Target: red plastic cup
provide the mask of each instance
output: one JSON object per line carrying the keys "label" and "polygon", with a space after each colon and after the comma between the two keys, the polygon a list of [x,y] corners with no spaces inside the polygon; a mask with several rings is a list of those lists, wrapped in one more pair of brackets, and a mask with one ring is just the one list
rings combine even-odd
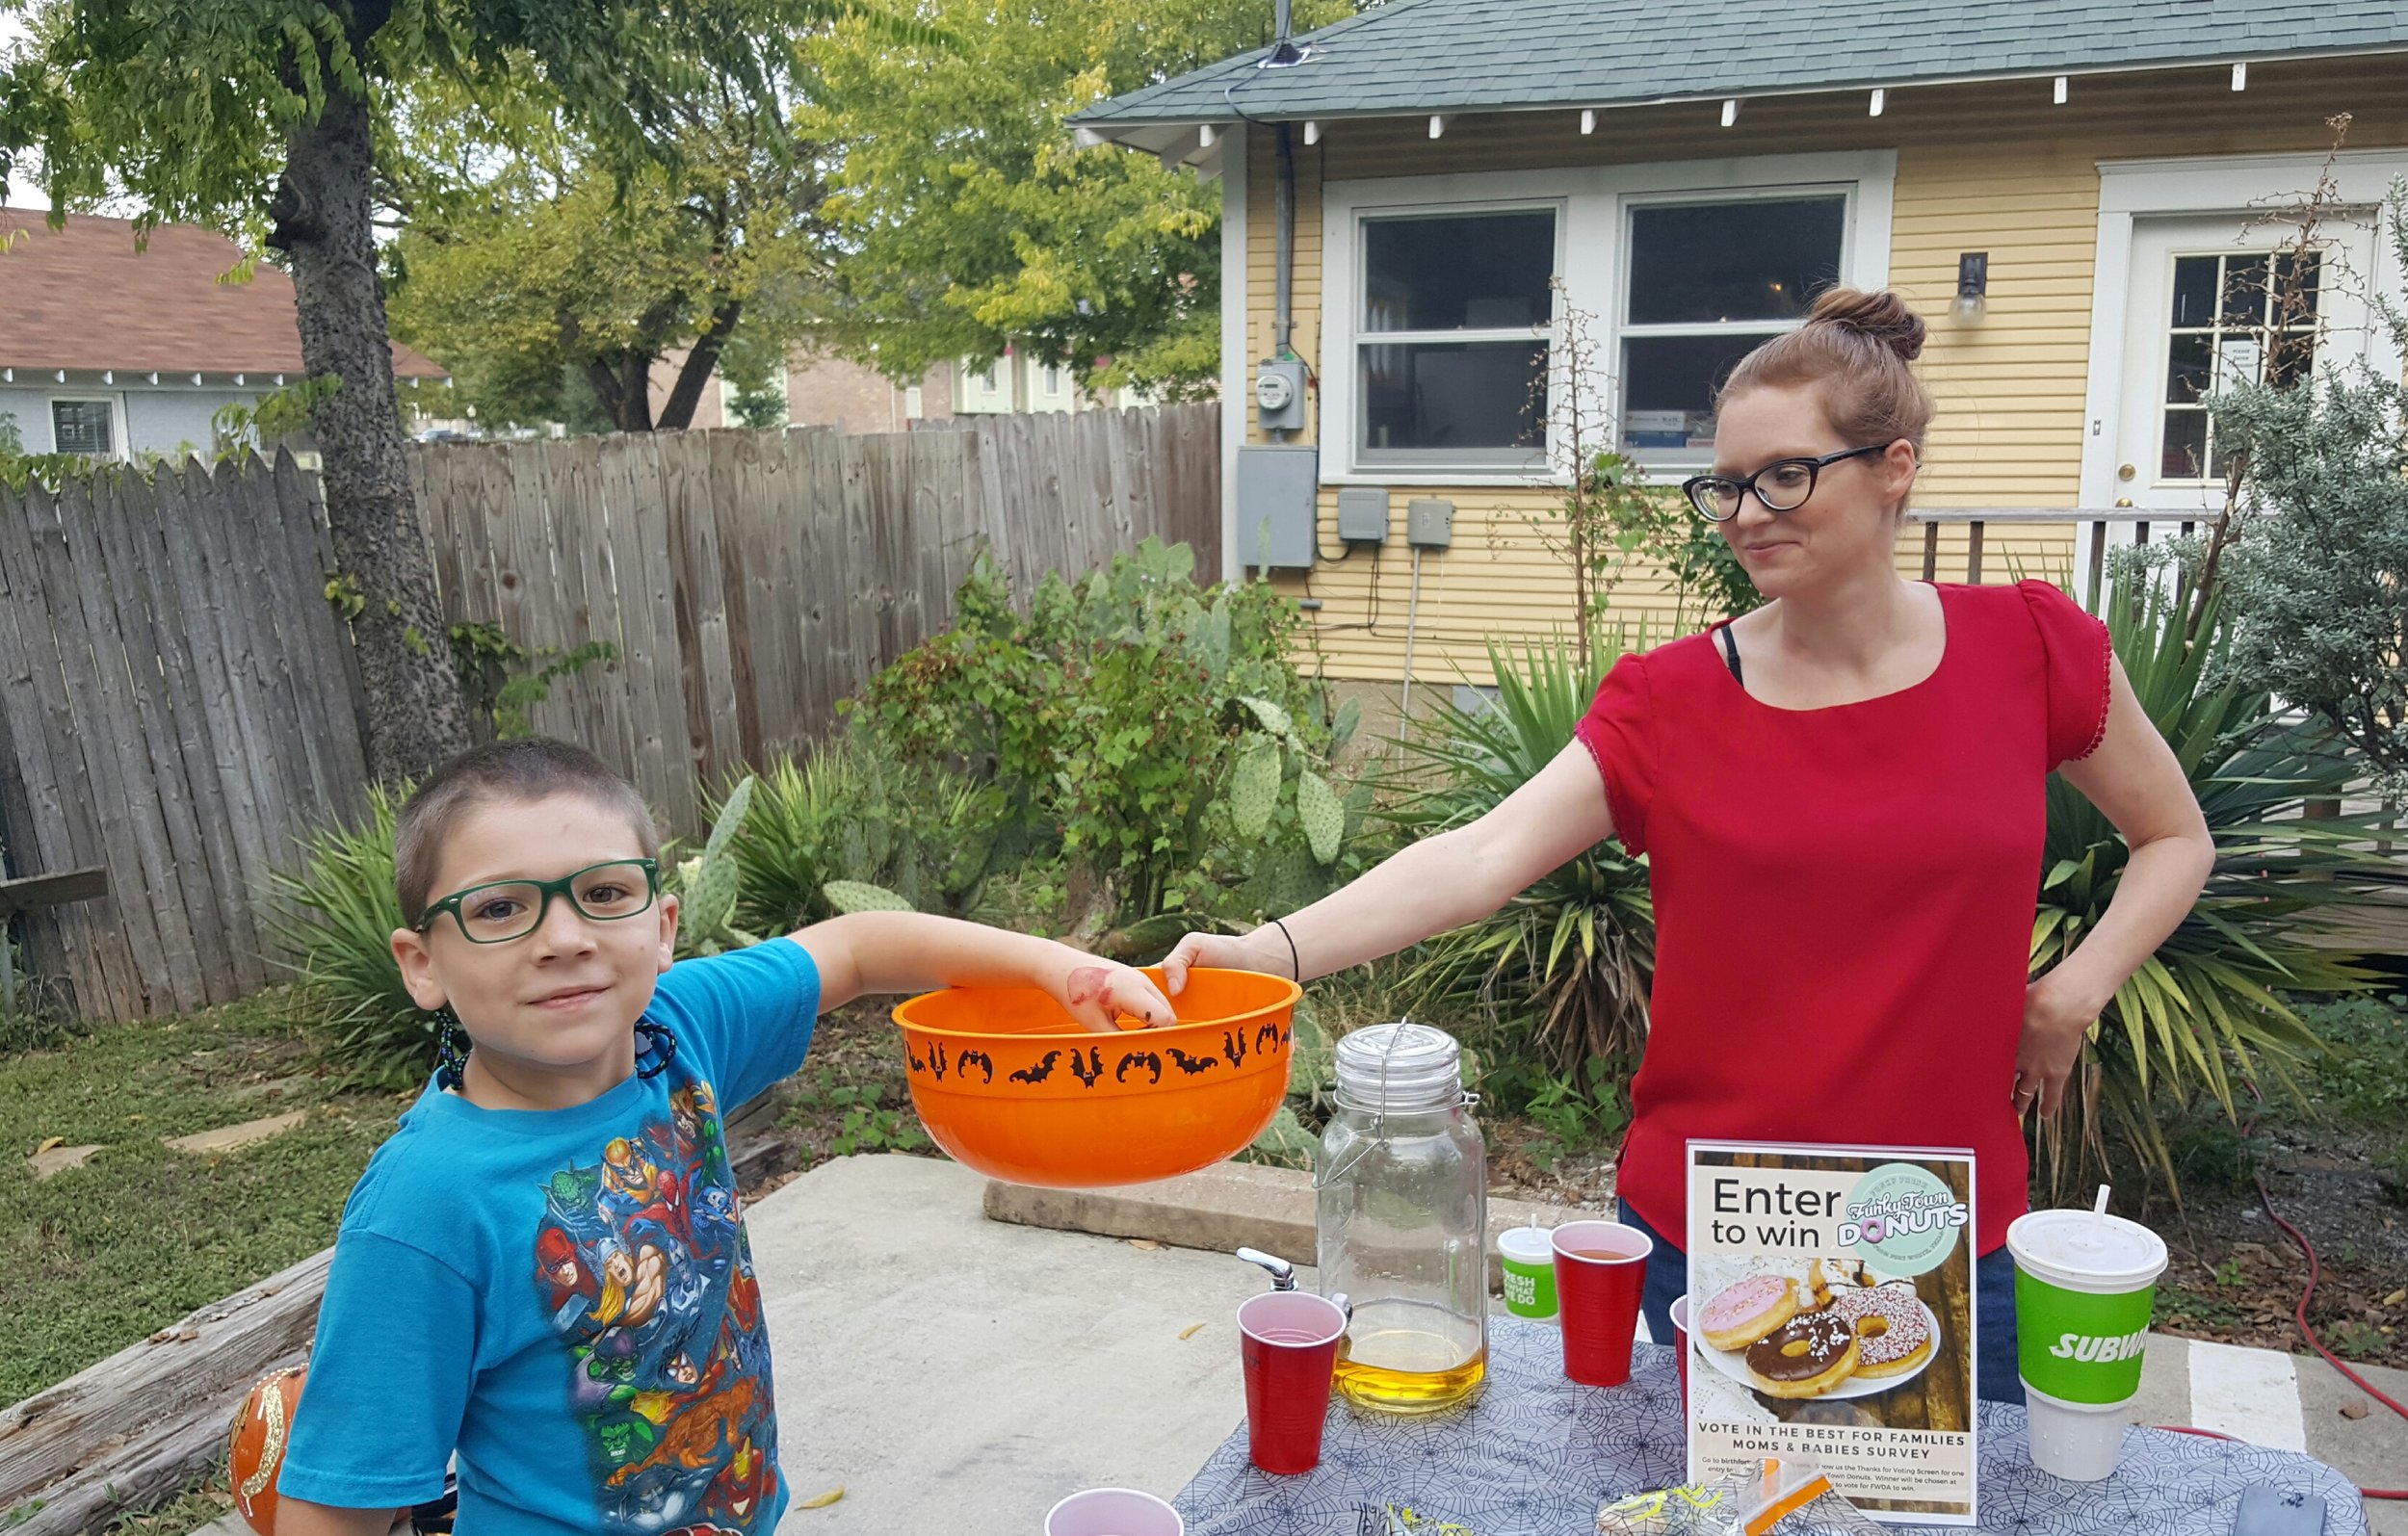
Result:
{"label": "red plastic cup", "polygon": [[1613,1222],[1581,1220],[1554,1228],[1552,1236],[1566,1376],[1574,1382],[1596,1387],[1619,1386],[1628,1380],[1646,1267],[1654,1241],[1638,1229]]}
{"label": "red plastic cup", "polygon": [[1671,1304],[1669,1311],[1683,1400],[1685,1408],[1688,1399],[1689,1341],[1688,1338],[1689,1297],[1685,1293]]}
{"label": "red plastic cup", "polygon": [[1318,1465],[1338,1346],[1348,1321],[1342,1310],[1327,1298],[1300,1291],[1274,1291],[1254,1296],[1239,1308],[1250,1459],[1262,1471],[1279,1475],[1306,1472]]}

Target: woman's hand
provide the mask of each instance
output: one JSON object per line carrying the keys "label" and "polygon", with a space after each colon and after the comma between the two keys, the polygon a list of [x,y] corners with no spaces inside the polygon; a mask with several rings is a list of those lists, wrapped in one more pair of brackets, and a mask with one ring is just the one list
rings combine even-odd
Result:
{"label": "woman's hand", "polygon": [[1277,925],[1267,924],[1241,937],[1192,931],[1184,936],[1162,963],[1166,991],[1174,997],[1184,991],[1191,967],[1252,971],[1283,977],[1293,976],[1295,962]]}
{"label": "woman's hand", "polygon": [[1118,1032],[1122,1016],[1135,1016],[1148,1028],[1166,1027],[1177,1022],[1170,1004],[1149,977],[1135,968],[1072,951],[1073,957],[1064,967],[1050,974],[1042,983],[1086,1030],[1103,1033]]}
{"label": "woman's hand", "polygon": [[2028,986],[2025,1014],[2018,1053],[2013,1104],[2019,1118],[2036,1106],[2042,1118],[2053,1118],[2058,1111],[2068,1079],[2100,1009],[2075,995],[2055,970]]}

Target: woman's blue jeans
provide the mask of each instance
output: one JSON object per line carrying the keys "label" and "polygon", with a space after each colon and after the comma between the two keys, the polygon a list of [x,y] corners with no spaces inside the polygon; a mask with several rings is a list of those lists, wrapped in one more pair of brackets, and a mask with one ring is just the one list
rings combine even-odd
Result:
{"label": "woman's blue jeans", "polygon": [[[2013,1263],[2004,1246],[1976,1260],[1976,1300],[1977,1355],[1975,1366],[1976,1394],[1983,1399],[2022,1405],[2026,1400],[2018,1370]],[[1627,1203],[1620,1203],[1620,1221],[1649,1235],[1655,1245],[1648,1261],[1641,1307],[1650,1338],[1665,1343],[1672,1340],[1669,1306],[1688,1290],[1686,1255],[1646,1223]]]}

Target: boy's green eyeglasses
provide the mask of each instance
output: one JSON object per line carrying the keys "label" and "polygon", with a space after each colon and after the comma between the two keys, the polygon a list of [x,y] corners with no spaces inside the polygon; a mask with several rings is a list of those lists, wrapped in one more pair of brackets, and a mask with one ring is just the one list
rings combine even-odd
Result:
{"label": "boy's green eyeglasses", "polygon": [[508,942],[535,932],[542,924],[554,896],[563,896],[580,914],[591,921],[615,921],[639,916],[652,907],[658,893],[659,873],[656,860],[643,858],[595,864],[555,880],[509,880],[474,886],[440,898],[428,907],[414,927],[428,933],[440,914],[450,912],[465,938],[483,944]]}

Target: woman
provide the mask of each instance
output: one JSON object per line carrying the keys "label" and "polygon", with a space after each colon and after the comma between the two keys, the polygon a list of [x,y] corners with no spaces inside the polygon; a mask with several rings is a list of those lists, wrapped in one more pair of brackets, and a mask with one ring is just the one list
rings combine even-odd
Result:
{"label": "woman", "polygon": [[[1900,579],[1893,557],[1932,405],[1911,370],[1925,327],[1897,296],[1836,289],[1820,296],[1803,327],[1755,349],[1720,389],[1714,471],[1684,485],[1769,601],[1742,618],[1615,664],[1566,749],[1479,821],[1413,845],[1325,899],[1241,938],[1188,934],[1165,966],[1174,994],[1192,965],[1241,967],[1311,978],[1369,961],[1479,918],[1609,834],[1648,858],[1659,932],[1650,1033],[1617,1177],[1624,1219],[1655,1236],[1644,1301],[1651,1336],[1669,1338],[1668,1305],[1686,1289],[1684,1149],[1689,1137],[1973,1147],[1977,1155],[1978,1393],[2020,1403],[2006,1225],[2028,1207],[2023,1114],[2055,1115],[2089,1024],[2191,907],[2212,864],[2212,844],[2182,769],[2136,700],[2099,623],[2051,586],[1939,586]],[[2026,984],[2051,769],[2087,795],[2130,842],[2131,859],[2110,908],[2073,955]]]}

